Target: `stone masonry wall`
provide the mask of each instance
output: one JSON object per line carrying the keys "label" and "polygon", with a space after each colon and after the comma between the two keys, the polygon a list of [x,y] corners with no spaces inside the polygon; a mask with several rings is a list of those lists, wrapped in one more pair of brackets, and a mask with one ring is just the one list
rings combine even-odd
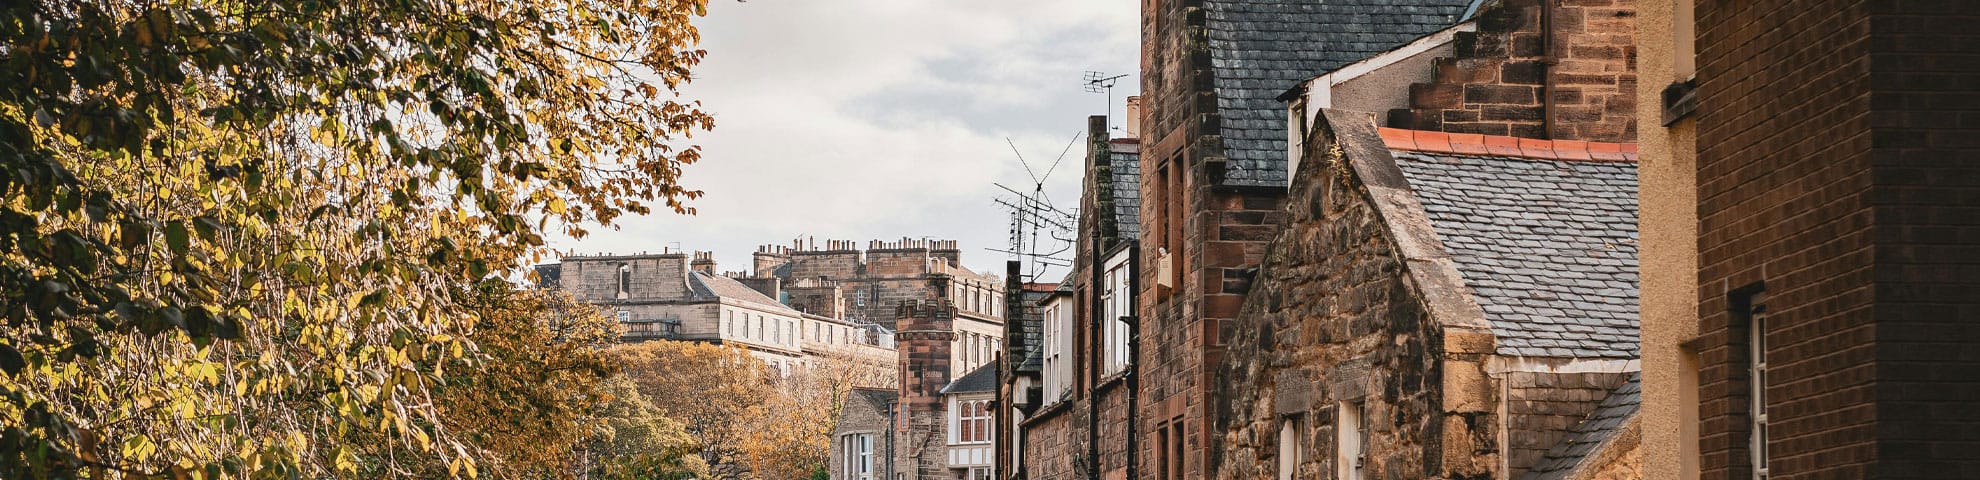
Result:
{"label": "stone masonry wall", "polygon": [[[1289,206],[1291,224],[1277,236],[1247,300],[1224,368],[1228,377],[1221,408],[1229,422],[1218,479],[1272,478],[1276,473],[1280,424],[1295,415],[1304,415],[1308,429],[1300,433],[1309,453],[1298,479],[1333,478],[1337,407],[1342,402],[1362,402],[1369,432],[1367,478],[1481,478],[1492,473],[1498,455],[1492,392],[1488,387],[1445,392],[1446,376],[1465,376],[1467,385],[1483,384],[1483,352],[1491,352],[1490,337],[1454,353],[1445,351],[1445,341],[1478,342],[1476,337],[1447,338],[1428,313],[1408,278],[1393,241],[1384,234],[1382,220],[1355,178],[1339,170],[1341,162],[1327,162],[1324,168],[1301,169]],[[1325,158],[1326,150],[1318,149],[1311,158]]]}
{"label": "stone masonry wall", "polygon": [[1478,31],[1457,33],[1456,57],[1437,59],[1433,81],[1410,86],[1410,108],[1391,112],[1390,125],[1409,129],[1567,140],[1626,142],[1635,139],[1634,0],[1506,0],[1477,14]]}
{"label": "stone masonry wall", "polygon": [[905,419],[897,425],[895,471],[906,480],[945,479],[949,477],[947,465],[945,404],[939,390],[951,382],[949,347],[955,336],[952,327],[955,313],[953,305],[945,300],[899,302],[896,311],[897,330],[896,335],[901,374],[899,392],[899,404]]}
{"label": "stone masonry wall", "polygon": [[1082,462],[1086,447],[1085,424],[1085,411],[1072,404],[1040,409],[1038,416],[1026,421],[1023,445],[1025,480],[1082,480],[1086,478],[1076,464]]}
{"label": "stone masonry wall", "polygon": [[884,446],[887,436],[893,428],[892,420],[882,405],[876,405],[858,392],[853,392],[846,399],[831,438],[830,454],[827,460],[827,470],[832,480],[858,480],[840,475],[844,471],[846,456],[841,439],[844,434],[871,434],[874,438],[874,479],[890,478]]}

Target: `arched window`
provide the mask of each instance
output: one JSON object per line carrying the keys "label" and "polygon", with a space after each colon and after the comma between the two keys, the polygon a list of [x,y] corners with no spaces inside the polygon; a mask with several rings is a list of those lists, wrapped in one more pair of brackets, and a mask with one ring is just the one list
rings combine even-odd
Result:
{"label": "arched window", "polygon": [[617,298],[623,299],[628,297],[630,292],[631,274],[631,270],[630,265],[622,264],[619,269]]}

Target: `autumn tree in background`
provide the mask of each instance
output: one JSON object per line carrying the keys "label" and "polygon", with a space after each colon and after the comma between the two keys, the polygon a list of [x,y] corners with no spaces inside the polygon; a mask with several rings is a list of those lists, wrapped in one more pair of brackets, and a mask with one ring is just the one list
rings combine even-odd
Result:
{"label": "autumn tree in background", "polygon": [[747,463],[759,479],[792,479],[807,478],[824,468],[830,452],[832,432],[836,429],[841,409],[854,388],[894,388],[898,380],[891,357],[863,355],[851,345],[844,349],[814,352],[803,368],[773,382],[774,388],[751,412],[752,427],[743,439],[742,450]]}
{"label": "autumn tree in background", "polygon": [[680,423],[664,416],[630,379],[621,376],[610,378],[602,392],[607,396],[595,413],[602,421],[582,449],[581,471],[589,478],[613,479],[666,480],[702,478],[708,476],[708,467],[701,456],[701,448]]}
{"label": "autumn tree in background", "polygon": [[611,352],[625,377],[632,382],[662,416],[678,421],[700,449],[699,454],[714,479],[750,478],[743,447],[751,429],[761,425],[753,418],[761,414],[760,407],[776,393],[770,371],[765,363],[738,347],[694,342],[650,341],[621,346]]}
{"label": "autumn tree in background", "polygon": [[[0,478],[425,478],[436,475],[476,477],[481,469],[563,452],[527,452],[476,428],[563,443],[571,416],[546,402],[581,394],[490,380],[488,374],[542,375],[557,389],[587,381],[565,375],[595,362],[580,355],[526,361],[545,340],[534,331],[506,346],[476,332],[531,315],[539,300],[491,294],[510,287],[501,277],[540,256],[549,227],[582,236],[584,227],[660,206],[682,213],[699,193],[677,184],[681,166],[699,159],[698,147],[678,143],[713,121],[674,93],[702,57],[690,19],[703,12],[706,0],[310,0],[228,1],[29,0],[0,4],[0,345]],[[543,425],[503,425],[446,403],[528,399],[514,409],[549,413]],[[449,385],[477,385],[496,397],[476,399]]]}
{"label": "autumn tree in background", "polygon": [[[586,469],[585,448],[611,421],[622,421],[619,415],[639,414],[618,408],[610,382],[618,371],[604,351],[618,338],[617,324],[593,306],[582,304],[561,290],[515,290],[497,286],[475,296],[470,304],[484,310],[471,337],[479,353],[446,367],[444,380],[435,389],[440,421],[456,430],[463,443],[489,461],[481,469],[498,478],[552,478]],[[426,478],[443,477],[445,470],[425,472]],[[654,448],[673,445],[653,440]],[[650,418],[629,421],[652,423]]]}

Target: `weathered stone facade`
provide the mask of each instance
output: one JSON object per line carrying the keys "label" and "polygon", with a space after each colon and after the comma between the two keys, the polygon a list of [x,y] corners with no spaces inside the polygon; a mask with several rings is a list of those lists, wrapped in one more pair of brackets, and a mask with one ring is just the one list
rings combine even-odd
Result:
{"label": "weathered stone facade", "polygon": [[902,480],[951,479],[946,460],[947,414],[941,390],[952,381],[949,348],[956,336],[952,324],[955,320],[955,306],[945,300],[901,302],[896,307],[897,342],[900,357],[899,416],[895,437],[894,470]]}
{"label": "weathered stone facade", "polygon": [[[862,480],[861,467],[866,468],[865,477],[875,480],[891,479],[893,470],[894,413],[899,391],[856,388],[851,393],[842,407],[832,435],[833,442],[827,464],[829,476],[832,480]],[[864,453],[870,456],[870,465],[866,465],[861,451],[860,436],[868,436],[872,449]]]}
{"label": "weathered stone facade", "polygon": [[938,294],[930,289],[939,287],[931,280],[942,279],[941,287],[951,290],[938,293],[951,299],[963,315],[980,319],[994,320],[1002,318],[1002,280],[993,274],[980,274],[961,267],[958,243],[951,240],[902,239],[898,241],[871,241],[863,251],[853,241],[827,240],[822,247],[814,242],[796,241],[789,245],[764,245],[754,255],[754,277],[780,277],[788,287],[802,281],[814,286],[835,285],[841,288],[846,319],[869,321],[891,327],[895,306],[902,302],[934,298]]}
{"label": "weathered stone facade", "polygon": [[[1425,219],[1398,216],[1408,198],[1399,176],[1355,171],[1341,152],[1318,146],[1308,157],[1329,160],[1298,172],[1287,228],[1277,236],[1243,314],[1247,324],[1232,340],[1237,347],[1225,368],[1230,381],[1222,416],[1229,421],[1219,478],[1264,478],[1274,475],[1280,423],[1301,414],[1313,428],[1301,434],[1313,452],[1332,452],[1336,431],[1332,421],[1342,403],[1361,402],[1370,426],[1368,478],[1485,477],[1497,462],[1499,418],[1494,403],[1495,385],[1484,375],[1486,359],[1494,350],[1493,337],[1482,321],[1466,322],[1454,318],[1480,318],[1475,306],[1451,299],[1433,307],[1429,301],[1469,295],[1444,257],[1430,248],[1437,242]],[[1332,455],[1311,455],[1300,478],[1327,478],[1336,469]],[[1440,307],[1455,314],[1440,320],[1431,310]],[[1375,202],[1392,203],[1379,210]]]}
{"label": "weathered stone facade", "polygon": [[[1598,212],[1634,210],[1610,193],[1634,194],[1629,168],[1570,158],[1548,146],[1548,158],[1470,160],[1462,154],[1426,155],[1394,149],[1458,152],[1451,144],[1393,144],[1377,135],[1372,114],[1327,110],[1307,154],[1318,162],[1297,172],[1287,210],[1289,224],[1274,240],[1245,305],[1222,372],[1229,383],[1216,395],[1223,443],[1215,478],[1263,478],[1277,475],[1282,464],[1298,470],[1294,478],[1332,478],[1343,469],[1358,469],[1364,478],[1521,478],[1584,423],[1605,421],[1590,416],[1629,376],[1633,346],[1613,342],[1617,332],[1634,332],[1633,323],[1615,324],[1610,312],[1631,311],[1632,297],[1586,297],[1577,311],[1522,307],[1567,291],[1592,295],[1598,290],[1575,283],[1633,270],[1633,250],[1558,251],[1553,266],[1530,265],[1499,271],[1502,259],[1530,258],[1551,246],[1511,233],[1469,236],[1478,232],[1525,232],[1524,222],[1550,225],[1546,232],[1578,238],[1629,238]],[[1554,185],[1551,190],[1512,186],[1535,167],[1574,172],[1530,180]],[[1336,449],[1352,436],[1367,455],[1349,465]],[[1450,215],[1449,208],[1469,204],[1515,214]],[[1281,464],[1285,451],[1306,451],[1303,460]],[[1481,182],[1515,190],[1493,194],[1472,185]],[[1524,209],[1493,203],[1510,199],[1537,205]],[[1608,198],[1584,206],[1562,207],[1585,198]],[[1339,423],[1358,416],[1363,431]],[[1475,166],[1451,168],[1442,164],[1476,162]],[[1445,138],[1438,132],[1417,139]]]}

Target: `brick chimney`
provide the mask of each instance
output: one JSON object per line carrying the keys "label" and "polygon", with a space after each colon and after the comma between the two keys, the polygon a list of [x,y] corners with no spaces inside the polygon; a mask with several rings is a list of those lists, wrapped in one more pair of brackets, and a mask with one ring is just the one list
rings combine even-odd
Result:
{"label": "brick chimney", "polygon": [[900,449],[896,471],[907,480],[948,478],[946,469],[946,421],[943,400],[939,391],[950,382],[950,347],[955,338],[952,328],[956,307],[947,299],[903,301],[896,309],[896,336],[899,367],[902,374],[899,387],[900,417],[896,419]]}
{"label": "brick chimney", "polygon": [[1549,0],[1505,0],[1476,14],[1477,31],[1456,33],[1455,56],[1436,59],[1432,81],[1410,85],[1407,108],[1390,111],[1388,126],[1408,129],[1563,140],[1633,142],[1635,138],[1635,89],[1634,0],[1580,0],[1565,4]]}

